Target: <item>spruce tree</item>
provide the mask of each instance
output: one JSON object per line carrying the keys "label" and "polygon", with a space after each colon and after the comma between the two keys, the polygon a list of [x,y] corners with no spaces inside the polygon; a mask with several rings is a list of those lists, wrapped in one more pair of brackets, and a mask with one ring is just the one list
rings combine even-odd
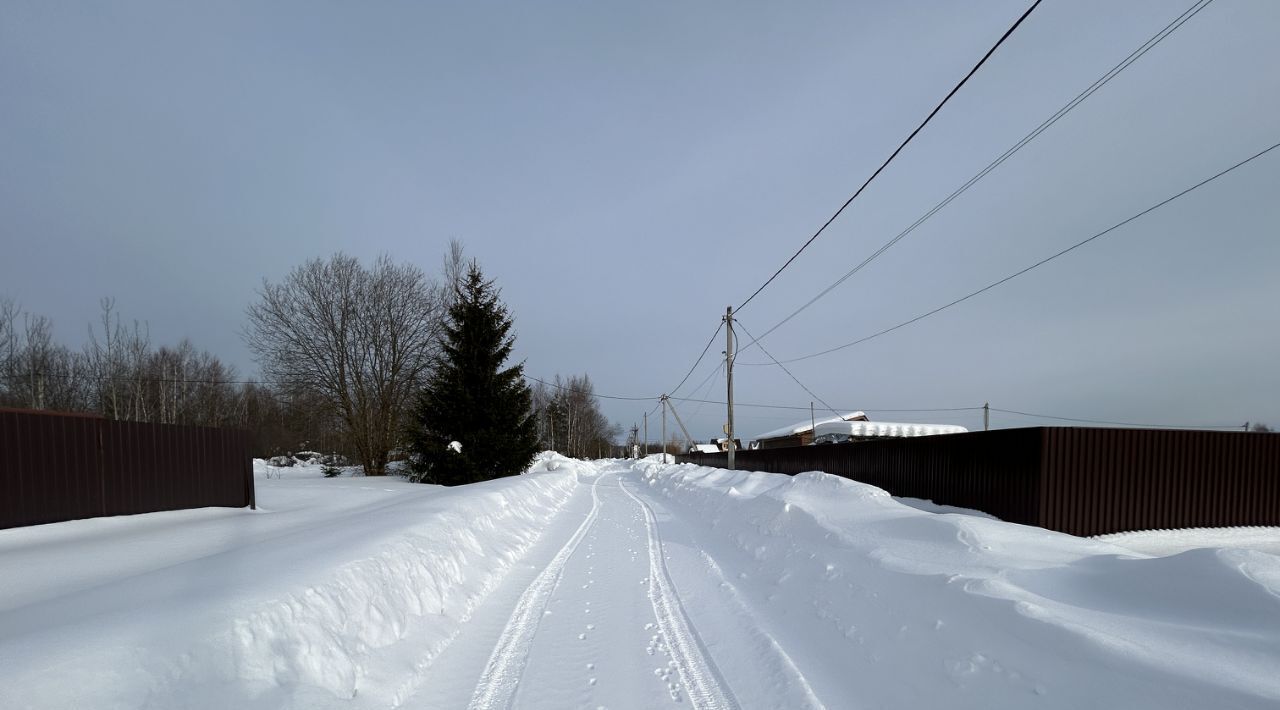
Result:
{"label": "spruce tree", "polygon": [[[503,368],[513,349],[512,321],[491,280],[486,281],[474,260],[457,284],[444,329],[444,341],[434,369],[419,398],[409,437],[417,480],[456,485],[518,474],[527,467],[538,448],[531,404],[531,393],[523,378],[523,363]],[[460,452],[450,443],[459,442]]]}

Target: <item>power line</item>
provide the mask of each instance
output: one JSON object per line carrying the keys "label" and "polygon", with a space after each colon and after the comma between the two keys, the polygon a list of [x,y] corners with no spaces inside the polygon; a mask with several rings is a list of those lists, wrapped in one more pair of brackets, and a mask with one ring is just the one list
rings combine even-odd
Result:
{"label": "power line", "polygon": [[[1280,147],[1280,143],[1276,143],[1229,167],[1115,224],[1108,228],[1016,272],[941,306],[890,327],[851,342],[804,356],[779,361],[779,364],[803,361],[832,353],[866,342],[922,320],[966,301],[999,286],[1083,246],[1164,206]],[[740,363],[744,365],[766,365],[770,363]]]}
{"label": "power line", "polygon": [[[695,393],[702,392],[697,396],[706,397],[712,384],[713,377],[723,371],[724,367],[724,363],[720,363],[717,367],[710,372],[708,377],[694,389]],[[694,410],[687,416],[691,420],[699,414],[705,403],[698,403]]]}
{"label": "power line", "polygon": [[655,397],[635,397],[601,394],[594,392],[584,392],[583,390],[562,385],[550,382],[524,373],[523,377],[536,382],[565,391],[572,391],[582,393],[596,398],[627,401],[649,401],[655,399]]}
{"label": "power line", "polygon": [[[1236,429],[1241,425],[1185,425],[1138,423],[1066,417],[990,407],[991,411],[1036,418],[1085,423],[1158,428]],[[133,378],[112,376],[100,377],[90,377],[86,379],[151,383],[164,382],[168,383],[221,385],[250,384],[254,385],[281,384],[277,382],[252,380],[234,381],[206,380],[187,380],[167,378]],[[931,413],[981,411],[983,406],[969,407],[931,408],[859,408],[846,408],[842,411],[860,411],[878,413]],[[736,402],[734,406],[794,411],[808,411],[810,407]],[[597,398],[630,401],[647,401],[652,397],[627,397],[590,392],[585,394]],[[702,404],[725,405],[726,401],[697,398],[670,397],[674,400]],[[36,372],[33,376],[63,379],[71,379],[76,376],[68,373],[54,373]],[[574,389],[528,375],[522,375],[527,379],[566,391]],[[32,373],[11,373],[2,375],[11,380],[30,379]],[[818,401],[823,401],[797,380],[795,381]],[[703,387],[710,380],[708,376],[696,389]],[[840,411],[822,402],[829,409],[839,415]],[[711,371],[712,376],[720,371],[719,367]]]}
{"label": "power line", "polygon": [[45,372],[41,371],[33,372],[11,373],[0,374],[0,376],[12,381],[31,380],[35,378],[48,378],[68,380],[81,379],[90,380],[98,382],[119,382],[153,384],[239,385],[293,385],[299,383],[288,381],[253,380],[220,380],[125,376]]}
{"label": "power line", "polygon": [[[1068,417],[990,407],[990,411],[1029,417],[1081,423],[1102,424],[1121,426],[1160,428],[1233,429],[1239,429],[1241,425],[1160,424],[1128,422]],[[983,411],[983,406],[932,408],[891,408],[887,409],[875,408],[844,408],[844,411],[860,411],[872,413],[937,413]],[[741,403],[735,402],[735,406],[791,411],[810,411],[808,406],[753,403]],[[725,405],[723,400],[672,397],[671,399],[684,402]]]}
{"label": "power line", "polygon": [[817,239],[896,157],[916,135],[920,132],[951,98],[978,70],[1042,1],[1036,0],[1032,4],[967,73],[893,152],[806,242],[772,275],[735,309],[739,311],[748,304]]}
{"label": "power line", "polygon": [[694,395],[697,396],[705,397],[712,383],[712,379],[717,375],[724,371],[725,363],[720,361],[716,367],[712,369],[704,379],[694,389],[694,393],[703,393]]}
{"label": "power line", "polygon": [[[759,347],[762,351],[798,385],[807,393],[829,410],[833,412],[837,417],[842,416],[840,412],[831,407],[827,402],[817,395],[800,381],[793,373],[775,358],[761,345]],[[738,318],[738,324],[749,337],[752,337],[750,333]]]}
{"label": "power line", "polygon": [[1104,424],[1120,426],[1161,428],[1187,429],[1191,428],[1198,429],[1239,429],[1242,425],[1180,425],[1122,422],[1102,420],[1066,417],[1025,412],[992,407],[990,411],[1036,418],[1083,423]]}
{"label": "power line", "polygon": [[[846,408],[841,411],[848,412],[854,411],[902,413],[909,412],[945,412],[980,411],[982,406],[972,407],[898,409],[859,408]],[[802,406],[780,405],[757,403],[743,403],[735,401],[735,407],[743,407],[801,411],[808,412],[810,408],[806,405]],[[695,403],[722,405],[728,404],[723,400],[713,400],[683,397],[669,397],[673,400]]]}
{"label": "power line", "polygon": [[648,411],[647,416],[653,416],[662,405],[662,400],[663,399],[659,398],[653,409]]}
{"label": "power line", "polygon": [[[672,394],[682,387],[698,366],[706,355],[719,332],[723,327],[723,321],[721,321],[714,333],[709,339],[703,350],[690,369],[675,388],[671,390]],[[661,399],[657,397],[658,401],[654,406],[646,415],[653,416],[661,406]],[[703,385],[699,384],[695,391]]]}
{"label": "power line", "polygon": [[694,364],[676,387],[669,391],[670,395],[676,393],[685,383],[706,355],[715,339],[724,325],[723,320],[721,322],[709,340]]}
{"label": "power line", "polygon": [[[227,385],[288,386],[303,384],[299,381],[273,380],[209,380],[165,378],[114,376],[80,375],[68,373],[49,373],[40,371],[33,373],[7,373],[0,376],[13,381],[29,381],[35,378],[51,378],[67,380],[82,379],[99,382],[106,381],[142,384],[161,384]],[[630,397],[595,393],[591,391],[590,396],[605,399],[632,401],[650,401],[657,397]],[[565,391],[581,391],[573,388],[551,382],[526,374],[521,375],[526,379]]]}
{"label": "power line", "polygon": [[[875,260],[981,180],[1109,82],[1210,4],[1214,0],[1198,0],[1194,4],[1105,73],[1084,90],[1013,145],[902,231],[838,279],[741,349],[740,353],[755,345],[757,341],[766,337],[849,279]],[[750,365],[760,365],[769,363],[742,363]]]}

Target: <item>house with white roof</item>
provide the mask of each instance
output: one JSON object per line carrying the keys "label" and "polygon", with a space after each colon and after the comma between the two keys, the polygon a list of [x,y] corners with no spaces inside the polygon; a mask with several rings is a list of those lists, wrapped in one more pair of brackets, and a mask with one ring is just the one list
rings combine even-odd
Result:
{"label": "house with white roof", "polygon": [[839,443],[888,438],[898,438],[960,433],[964,433],[968,430],[962,426],[952,425],[892,422],[871,422],[864,412],[858,411],[835,417],[814,421],[805,421],[758,435],[751,445],[752,449],[764,449],[827,443]]}
{"label": "house with white roof", "polygon": [[[814,421],[810,419],[758,435],[751,443],[750,448],[755,449],[761,449],[808,445],[813,443]],[[869,421],[865,412],[857,411],[834,417],[817,420],[816,424],[822,424],[844,422]]]}
{"label": "house with white roof", "polygon": [[817,425],[813,433],[813,444],[840,443],[888,438],[902,438],[948,434],[967,433],[967,428],[957,425],[859,421],[855,422],[829,422]]}

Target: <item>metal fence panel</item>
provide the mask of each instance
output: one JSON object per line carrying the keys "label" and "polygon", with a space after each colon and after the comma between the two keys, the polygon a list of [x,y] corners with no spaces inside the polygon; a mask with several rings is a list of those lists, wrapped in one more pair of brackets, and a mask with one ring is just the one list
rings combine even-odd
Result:
{"label": "metal fence panel", "polygon": [[[894,495],[928,499],[937,503],[984,510],[1007,521],[1034,524],[1039,520],[1040,496],[1040,458],[1042,435],[1038,429],[1009,429],[984,432],[838,444],[740,451],[736,455],[737,468],[793,474],[815,469],[880,487]],[[725,453],[687,454],[679,460],[702,465],[724,467],[728,461]]]}
{"label": "metal fence panel", "polygon": [[[1280,525],[1280,435],[1263,433],[1086,428],[1082,427],[1036,427],[916,438],[737,452],[737,464],[740,469],[790,473],[818,470],[875,485],[893,494],[985,511],[1007,521],[1036,525],[1081,536],[1146,529],[1265,525]],[[681,455],[681,461],[717,467],[726,466],[726,453]]]}
{"label": "metal fence panel", "polygon": [[0,409],[0,529],[83,518],[213,506],[240,507],[254,504],[254,494],[248,432],[232,429],[110,421],[97,416]]}
{"label": "metal fence panel", "polygon": [[1047,508],[1042,526],[1084,536],[1131,530],[1202,527],[1280,525],[1280,434],[1176,430],[1107,429],[1046,427],[1046,449],[1052,452],[1043,473],[1047,489],[1056,491],[1056,504]]}

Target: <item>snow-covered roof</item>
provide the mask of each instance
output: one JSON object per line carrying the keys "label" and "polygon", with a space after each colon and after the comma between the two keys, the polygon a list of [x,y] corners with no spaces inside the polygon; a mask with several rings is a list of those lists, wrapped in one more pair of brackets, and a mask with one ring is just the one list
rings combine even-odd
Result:
{"label": "snow-covered roof", "polygon": [[[754,439],[759,440],[771,439],[792,436],[809,431],[813,426],[810,419],[758,435]],[[847,422],[853,420],[866,420],[866,414],[861,411],[854,411],[841,416],[817,420],[816,425],[821,425],[827,423]]]}
{"label": "snow-covered roof", "polygon": [[830,435],[862,437],[909,437],[961,433],[969,431],[964,427],[956,425],[887,422],[851,421],[831,421],[818,423],[815,432],[815,437]]}
{"label": "snow-covered roof", "polygon": [[722,451],[718,445],[709,443],[705,444],[699,443],[695,443],[693,449],[694,451],[700,453],[718,453]]}

